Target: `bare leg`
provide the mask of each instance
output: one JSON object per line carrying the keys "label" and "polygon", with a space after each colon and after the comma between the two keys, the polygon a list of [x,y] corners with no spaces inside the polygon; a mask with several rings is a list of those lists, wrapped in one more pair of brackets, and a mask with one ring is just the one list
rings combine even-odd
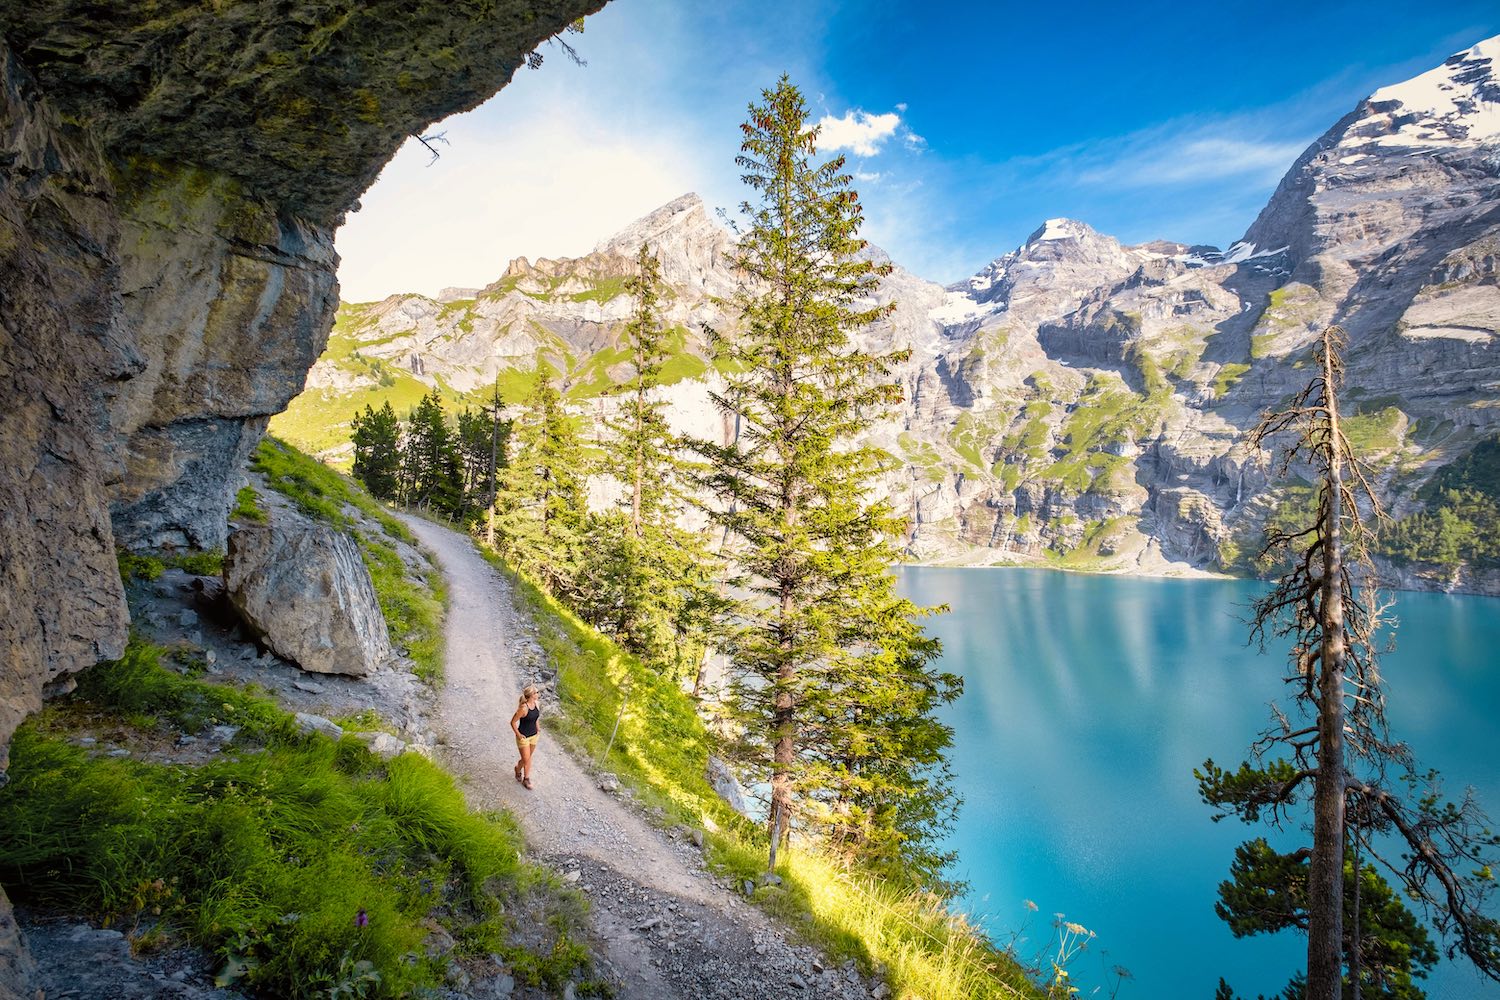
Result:
{"label": "bare leg", "polygon": [[520,748],[521,758],[521,765],[523,777],[529,779],[531,775],[531,763],[534,747],[530,745],[524,745]]}

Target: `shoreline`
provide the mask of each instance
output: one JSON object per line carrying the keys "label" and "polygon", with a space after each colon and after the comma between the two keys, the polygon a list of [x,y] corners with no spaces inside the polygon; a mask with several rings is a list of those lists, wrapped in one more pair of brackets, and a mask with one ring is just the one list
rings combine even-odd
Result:
{"label": "shoreline", "polygon": [[[1107,567],[1066,566],[1043,560],[1018,559],[995,562],[966,561],[960,556],[954,561],[926,559],[901,560],[893,568],[924,568],[966,570],[1043,570],[1091,576],[1110,576],[1143,579],[1163,579],[1243,581],[1267,582],[1266,578],[1225,573],[1194,567],[1188,564],[1164,561],[1160,567],[1125,566]],[[1445,586],[1417,572],[1408,570],[1394,573],[1387,570],[1388,575],[1378,590],[1393,593],[1423,593],[1486,598],[1500,598],[1500,588],[1482,589],[1465,585],[1462,579]]]}

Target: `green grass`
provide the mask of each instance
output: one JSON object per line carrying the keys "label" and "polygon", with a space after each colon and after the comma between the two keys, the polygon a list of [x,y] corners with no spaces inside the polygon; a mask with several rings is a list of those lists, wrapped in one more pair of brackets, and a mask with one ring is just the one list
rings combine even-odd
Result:
{"label": "green grass", "polygon": [[1164,397],[1159,394],[1141,397],[1116,380],[1097,375],[1090,378],[1083,394],[1060,430],[1065,454],[1042,472],[1045,477],[1079,493],[1117,491],[1128,488],[1128,459],[1108,451],[1109,447],[1137,441],[1150,432],[1160,420]]}
{"label": "green grass", "polygon": [[134,553],[117,549],[117,561],[122,579],[155,580],[168,568],[177,568],[194,575],[207,576],[217,576],[222,574],[224,553],[217,551],[208,551],[181,553],[162,552],[152,553]]}
{"label": "green grass", "polygon": [[1108,542],[1127,534],[1133,526],[1134,518],[1113,517],[1106,519],[1090,521],[1085,524],[1083,536],[1077,545],[1065,551],[1049,548],[1043,552],[1049,563],[1060,568],[1078,571],[1084,571],[1104,569],[1110,565],[1111,556],[1101,555],[1100,549]]}
{"label": "green grass", "polygon": [[[382,763],[350,737],[338,742],[297,733],[290,716],[268,701],[232,688],[186,679],[161,666],[162,650],[133,639],[123,659],[87,671],[75,695],[29,721],[15,734],[6,793],[0,799],[0,879],[13,900],[44,911],[86,915],[124,931],[139,952],[184,940],[214,953],[223,980],[256,993],[293,998],[341,996],[404,997],[441,984],[449,957],[467,960],[499,953],[521,978],[555,990],[582,971],[585,951],[573,941],[582,926],[582,902],[547,875],[519,863],[520,837],[511,820],[469,812],[454,781],[435,765],[411,753]],[[241,726],[233,745],[213,762],[196,767],[92,755],[69,740],[79,725],[157,744],[220,720]],[[423,943],[430,919],[444,924],[457,942],[453,955],[429,957]],[[540,954],[513,944],[518,920],[543,919]]]}
{"label": "green grass", "polygon": [[970,464],[981,470],[986,468],[983,458],[983,451],[999,436],[999,429],[992,420],[987,420],[975,417],[971,412],[963,412],[959,417],[948,435],[949,444],[957,454]]}
{"label": "green grass", "polygon": [[1298,282],[1291,282],[1271,292],[1265,309],[1262,313],[1251,336],[1251,359],[1265,358],[1276,352],[1277,342],[1282,335],[1304,329],[1316,316],[1316,308],[1319,296],[1315,288]]}
{"label": "green grass", "polygon": [[585,291],[568,295],[569,299],[574,302],[596,301],[602,304],[619,296],[626,294],[626,279],[622,277],[607,277],[597,281],[593,287]]}
{"label": "green grass", "polygon": [[259,504],[259,496],[253,487],[247,485],[239,490],[236,495],[235,504],[230,513],[230,520],[235,521],[243,521],[261,523],[266,522],[266,514]]}
{"label": "green grass", "polygon": [[1027,464],[1044,460],[1051,438],[1051,428],[1046,419],[1052,411],[1052,404],[1045,400],[1033,400],[1026,405],[1021,414],[1022,425],[1002,440],[1000,447],[1002,453],[1020,455]]}
{"label": "green grass", "polygon": [[942,482],[947,473],[946,465],[941,455],[932,444],[920,440],[908,432],[901,432],[897,439],[906,462],[922,470],[927,480],[935,482]]}
{"label": "green grass", "polygon": [[[497,554],[480,547],[484,557],[514,580],[517,600],[537,623],[540,643],[558,670],[558,693],[566,711],[552,726],[576,751],[618,775],[646,807],[660,810],[665,822],[704,828],[707,859],[714,868],[738,881],[755,878],[765,870],[766,842],[761,828],[736,813],[713,791],[706,778],[707,758],[714,744],[690,696],[583,623],[565,607],[510,570]],[[754,898],[836,959],[854,958],[867,970],[883,964],[896,995],[943,999],[1040,997],[1021,969],[937,897],[848,867],[804,845],[783,853],[778,870],[784,885],[758,887]],[[607,757],[604,752],[617,719],[620,726]]]}
{"label": "green grass", "polygon": [[[269,486],[287,497],[312,518],[353,534],[368,570],[391,638],[415,663],[414,673],[424,680],[435,681],[441,676],[443,649],[442,622],[447,593],[440,572],[431,567],[420,580],[412,578],[391,540],[395,539],[415,546],[415,538],[406,527],[351,479],[274,438],[268,438],[257,448],[251,467],[265,475]],[[355,521],[345,509],[352,506],[380,526],[380,533],[357,530]]]}
{"label": "green grass", "polygon": [[1227,363],[1221,366],[1215,377],[1212,387],[1215,399],[1221,398],[1234,388],[1251,369],[1250,364]]}
{"label": "green grass", "polygon": [[1403,414],[1397,406],[1387,406],[1382,409],[1346,416],[1342,422],[1342,429],[1355,453],[1363,458],[1380,456],[1396,450],[1400,445],[1400,427]]}

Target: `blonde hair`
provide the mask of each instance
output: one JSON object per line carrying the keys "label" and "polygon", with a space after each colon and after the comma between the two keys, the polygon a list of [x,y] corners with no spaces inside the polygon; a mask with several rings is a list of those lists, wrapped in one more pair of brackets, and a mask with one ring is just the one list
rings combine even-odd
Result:
{"label": "blonde hair", "polygon": [[522,691],[519,701],[518,707],[524,707],[527,701],[540,694],[540,688],[535,685],[527,685]]}

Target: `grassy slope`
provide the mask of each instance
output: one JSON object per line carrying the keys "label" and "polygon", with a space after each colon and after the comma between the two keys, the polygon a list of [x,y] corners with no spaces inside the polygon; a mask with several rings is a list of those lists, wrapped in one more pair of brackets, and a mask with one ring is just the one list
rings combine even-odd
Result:
{"label": "grassy slope", "polygon": [[[586,955],[571,939],[582,927],[582,903],[546,874],[519,862],[520,835],[507,817],[471,814],[451,777],[416,754],[381,762],[351,737],[338,742],[297,732],[291,716],[255,694],[186,677],[160,649],[133,639],[124,658],[84,673],[77,693],[27,722],[14,739],[9,784],[0,800],[0,877],[13,900],[45,909],[85,915],[125,930],[138,952],[184,939],[217,954],[223,981],[281,997],[398,997],[443,982],[450,958],[483,963],[495,952],[524,979],[557,987],[578,974]],[[80,729],[108,733],[115,742],[161,746],[220,722],[240,727],[226,753],[199,767],[93,755],[72,739]],[[550,928],[539,952],[516,943],[516,913],[545,914]],[[456,942],[451,955],[429,955],[425,944],[435,920]]]}
{"label": "grassy slope", "polygon": [[[558,691],[567,715],[553,726],[577,752],[616,773],[646,806],[660,810],[665,820],[705,829],[709,862],[738,881],[756,879],[765,869],[764,831],[730,809],[708,784],[705,765],[714,741],[699,718],[691,699],[511,570],[491,551],[484,556],[515,580],[518,599],[537,622],[542,645],[559,670]],[[855,957],[868,969],[881,964],[899,996],[939,999],[1040,996],[1016,963],[997,951],[941,899],[868,877],[805,845],[787,852],[778,871],[784,885],[757,887],[755,899],[836,957]],[[618,718],[620,727],[607,757],[603,754]]]}
{"label": "grassy slope", "polygon": [[[581,975],[587,955],[573,940],[582,931],[583,900],[548,874],[520,862],[520,834],[508,816],[470,813],[452,777],[415,753],[382,762],[351,737],[338,742],[299,733],[290,715],[254,692],[200,681],[203,665],[190,646],[169,652],[133,637],[124,657],[82,674],[78,691],[26,723],[14,739],[8,785],[0,795],[0,881],[15,900],[43,909],[82,915],[124,929],[139,952],[184,939],[216,954],[224,981],[276,996],[402,997],[443,982],[452,959],[484,972],[497,954],[518,978],[556,990]],[[407,529],[353,482],[278,441],[265,441],[253,461],[269,482],[311,516],[356,535],[395,640],[406,643],[423,674],[438,677],[443,596],[440,576],[410,577],[391,542],[413,540]],[[76,742],[79,732],[97,733],[149,755],[219,723],[239,727],[224,754],[196,767],[97,755]],[[121,575],[152,580],[169,564],[204,574],[218,571],[219,553],[156,556],[120,553]],[[264,520],[253,488],[237,496],[235,520]],[[439,924],[455,939],[451,953],[429,955],[428,938]]]}

